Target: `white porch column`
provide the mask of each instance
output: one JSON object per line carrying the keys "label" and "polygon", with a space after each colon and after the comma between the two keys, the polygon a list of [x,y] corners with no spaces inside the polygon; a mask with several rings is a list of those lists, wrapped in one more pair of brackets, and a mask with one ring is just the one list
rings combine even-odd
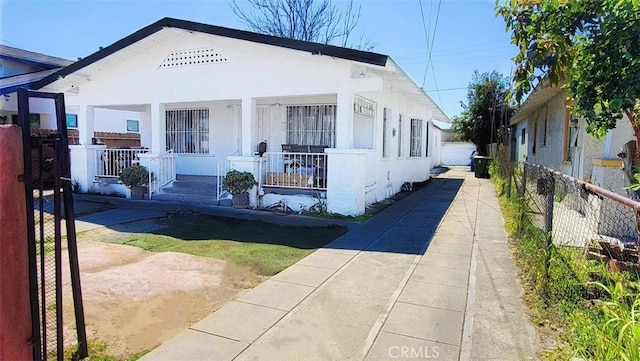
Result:
{"label": "white porch column", "polygon": [[144,111],[140,113],[140,139],[142,147],[151,148],[153,143],[152,138],[152,130],[153,132],[152,122],[151,107],[147,104]]}
{"label": "white porch column", "polygon": [[165,104],[154,103],[150,105],[151,138],[151,149],[152,153],[160,154],[166,151],[166,138],[165,134],[166,130],[166,123]]}
{"label": "white porch column", "polygon": [[74,180],[78,182],[81,192],[91,192],[95,191],[93,188],[94,181],[96,176],[98,167],[103,165],[99,162],[97,151],[107,147],[104,145],[69,145],[70,151],[71,175]]}
{"label": "white porch column", "polygon": [[344,91],[337,94],[336,125],[336,148],[347,149],[353,148],[353,93]]}
{"label": "white porch column", "polygon": [[331,212],[346,215],[356,216],[365,213],[365,203],[366,151],[361,149],[335,149],[329,148],[324,151],[328,154],[327,177],[327,210]]}
{"label": "white porch column", "polygon": [[82,105],[79,106],[78,119],[79,144],[84,145],[92,145],[92,139],[94,136],[94,124],[95,114],[94,107],[90,106]]}
{"label": "white porch column", "polygon": [[254,152],[252,145],[254,130],[256,123],[256,102],[255,98],[242,98],[241,125],[241,156],[251,156]]}

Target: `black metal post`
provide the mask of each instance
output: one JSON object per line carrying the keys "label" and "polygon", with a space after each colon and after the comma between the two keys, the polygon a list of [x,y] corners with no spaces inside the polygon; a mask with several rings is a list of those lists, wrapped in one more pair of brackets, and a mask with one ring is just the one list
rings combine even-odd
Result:
{"label": "black metal post", "polygon": [[56,101],[56,113],[58,122],[57,126],[61,136],[58,144],[60,149],[60,161],[57,163],[60,165],[63,194],[65,219],[67,234],[67,239],[71,281],[78,346],[78,352],[75,356],[79,359],[88,358],[88,350],[85,325],[84,310],[82,296],[79,267],[73,198],[69,148],[68,145],[64,98],[64,94],[58,94]]}

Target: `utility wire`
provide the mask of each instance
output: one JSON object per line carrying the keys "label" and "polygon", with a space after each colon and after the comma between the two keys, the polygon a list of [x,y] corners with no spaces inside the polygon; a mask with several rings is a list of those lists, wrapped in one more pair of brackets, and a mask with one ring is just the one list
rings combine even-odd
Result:
{"label": "utility wire", "polygon": [[[435,39],[438,23],[442,0],[439,0],[438,5],[432,37],[431,38],[432,40],[428,58],[427,71],[430,64],[434,80],[434,84],[440,105],[442,108],[442,102],[439,90],[437,90],[438,88],[435,71],[433,66],[432,57],[432,53],[435,42]],[[423,86],[424,88],[424,83]]]}
{"label": "utility wire", "polygon": [[425,19],[423,7],[422,0],[418,0],[419,4],[423,29],[426,41],[426,47],[424,57],[425,55],[425,67],[421,88],[424,88],[428,71],[428,61],[430,52],[429,37],[429,33],[427,29],[427,25]]}

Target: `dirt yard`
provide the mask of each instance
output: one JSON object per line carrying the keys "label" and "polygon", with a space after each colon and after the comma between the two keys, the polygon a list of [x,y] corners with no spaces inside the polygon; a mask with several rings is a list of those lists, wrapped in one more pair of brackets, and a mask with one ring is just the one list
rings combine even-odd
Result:
{"label": "dirt yard", "polygon": [[[226,302],[235,298],[242,292],[261,282],[263,277],[254,274],[247,268],[242,268],[229,262],[174,252],[152,253],[136,247],[102,242],[122,237],[127,232],[103,229],[88,232],[78,237],[79,255],[87,334],[89,340],[100,340],[107,344],[107,353],[119,359],[156,346],[167,340],[222,306]],[[65,308],[65,322],[73,323],[70,282],[67,274],[64,288]],[[130,232],[148,231],[159,226],[153,221],[131,223]]]}

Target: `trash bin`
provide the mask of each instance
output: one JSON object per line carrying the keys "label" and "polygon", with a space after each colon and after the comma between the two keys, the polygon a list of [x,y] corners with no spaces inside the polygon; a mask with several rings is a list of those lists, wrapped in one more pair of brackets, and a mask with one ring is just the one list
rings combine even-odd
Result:
{"label": "trash bin", "polygon": [[478,178],[489,178],[489,163],[490,163],[492,159],[491,157],[481,156],[475,156],[473,161],[474,163],[475,173],[475,177]]}

